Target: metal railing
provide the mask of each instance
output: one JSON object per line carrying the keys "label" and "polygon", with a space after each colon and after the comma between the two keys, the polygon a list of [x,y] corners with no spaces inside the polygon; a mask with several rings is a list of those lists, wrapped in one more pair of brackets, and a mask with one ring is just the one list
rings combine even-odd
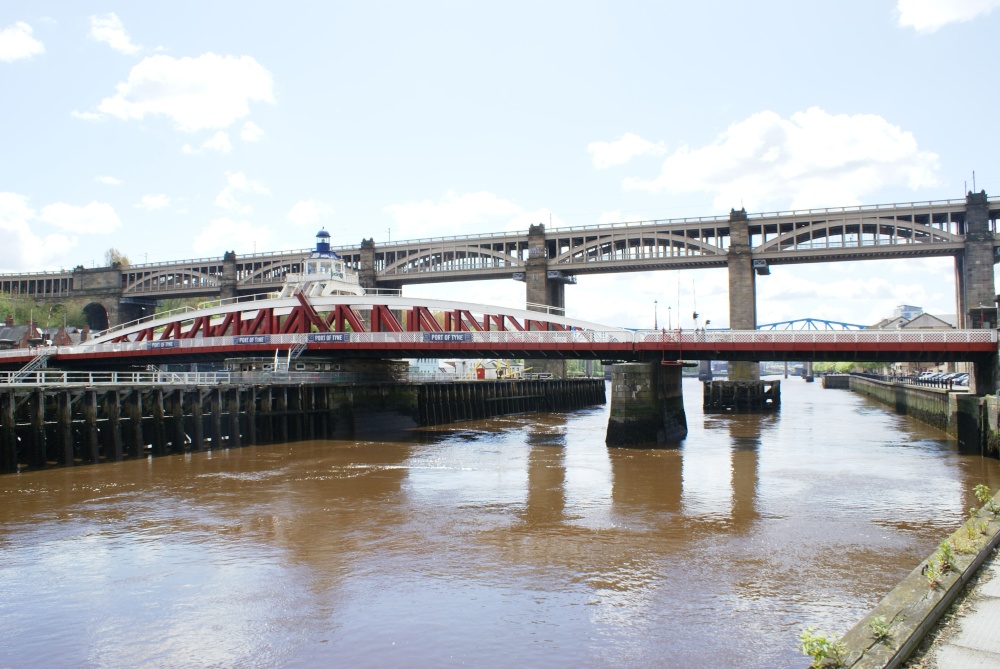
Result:
{"label": "metal railing", "polygon": [[[42,349],[52,355],[68,358],[78,355],[145,351],[157,349],[194,349],[261,345],[284,350],[300,344],[321,343],[382,345],[386,347],[425,344],[471,344],[519,346],[554,344],[589,346],[615,344],[619,348],[630,348],[637,345],[642,349],[676,346],[682,349],[689,346],[702,349],[710,345],[728,348],[738,345],[756,345],[764,348],[795,344],[811,344],[819,347],[831,345],[852,346],[859,348],[875,345],[938,344],[996,344],[997,330],[933,330],[911,331],[902,330],[816,331],[640,330],[490,331],[438,332],[375,332],[239,335],[177,339],[162,341],[112,342],[83,346],[49,347]],[[0,351],[0,359],[39,355],[40,349],[12,349]]]}
{"label": "metal railing", "polygon": [[115,386],[148,385],[214,385],[231,383],[233,375],[229,372],[103,371],[78,371],[36,370],[23,375],[18,372],[0,372],[0,385],[57,386]]}
{"label": "metal railing", "polygon": [[953,379],[942,380],[938,379],[921,379],[917,376],[899,375],[886,375],[870,373],[852,373],[853,376],[857,376],[890,384],[914,386],[949,390],[956,388],[963,390],[968,390],[968,383],[963,384],[955,383]]}

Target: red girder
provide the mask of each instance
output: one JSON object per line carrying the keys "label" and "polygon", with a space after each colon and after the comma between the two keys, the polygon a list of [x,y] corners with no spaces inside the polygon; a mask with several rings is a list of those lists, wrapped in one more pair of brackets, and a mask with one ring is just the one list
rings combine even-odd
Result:
{"label": "red girder", "polygon": [[403,332],[402,327],[390,309],[383,305],[373,305],[370,317],[372,332]]}
{"label": "red girder", "polygon": [[513,326],[513,330],[524,332],[527,328],[516,320],[516,319],[510,316],[499,316],[502,324],[504,317],[508,320],[510,325]]}
{"label": "red girder", "polygon": [[408,311],[406,321],[407,331],[412,332],[430,331],[431,332],[441,332],[443,329],[429,309],[421,306],[415,306]]}
{"label": "red girder", "polygon": [[[318,314],[306,297],[300,292],[296,290],[295,297],[300,303],[303,314],[310,324],[316,327],[319,332],[328,332],[329,328],[327,324]],[[308,332],[309,328],[305,330]]]}
{"label": "red girder", "polygon": [[182,333],[178,333],[175,338],[181,339],[191,338],[195,338],[198,332],[202,330],[202,336],[208,337],[212,335],[211,329],[210,316],[199,316],[194,319],[190,328]]}
{"label": "red girder", "polygon": [[238,335],[242,334],[241,328],[242,322],[242,313],[238,311],[226,314],[222,322],[218,325],[212,327],[212,336]]}
{"label": "red girder", "polygon": [[244,330],[243,334],[272,334],[277,328],[274,327],[276,319],[273,313],[273,309],[269,308],[263,308],[258,310],[257,314],[248,324]]}
{"label": "red girder", "polygon": [[332,331],[337,332],[348,332],[345,328],[345,323],[350,326],[350,331],[357,332],[366,332],[367,330],[362,320],[350,306],[346,305],[338,304],[335,309],[329,312],[325,322],[327,327],[333,326]]}
{"label": "red girder", "polygon": [[[327,313],[319,313],[306,296],[296,292],[297,305],[286,315],[280,316],[270,307],[257,307],[252,319],[245,318],[246,312],[237,311],[186,318],[182,315],[178,320],[166,323],[160,333],[148,328],[115,338],[111,341],[146,341],[246,335],[285,334],[299,334],[315,332],[430,332],[549,331],[566,331],[574,328],[545,320],[526,318],[521,321],[509,315],[484,313],[478,316],[468,309],[458,308],[436,313],[423,306],[413,306],[406,311],[405,326],[389,305],[373,304],[365,319],[349,305],[341,304],[332,305]],[[213,325],[212,318],[222,318]]]}
{"label": "red girder", "polygon": [[484,315],[484,326],[486,330],[492,330],[494,325],[497,331],[506,331],[505,322],[506,315]]}

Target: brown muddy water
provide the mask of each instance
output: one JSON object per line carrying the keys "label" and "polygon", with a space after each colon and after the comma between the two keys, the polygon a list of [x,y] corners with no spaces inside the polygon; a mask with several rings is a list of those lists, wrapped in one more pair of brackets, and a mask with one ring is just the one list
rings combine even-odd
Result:
{"label": "brown muddy water", "polygon": [[1000,487],[1000,462],[957,455],[953,440],[852,393],[792,379],[785,382],[779,415],[702,415],[699,382],[684,380],[690,435],[678,448],[660,450],[607,449],[603,444],[608,408],[557,414],[521,415],[366,441],[313,441],[0,476],[0,667],[761,667],[805,667],[808,660],[796,651],[798,632],[808,624],[839,634],[854,623],[962,521],[977,483]]}

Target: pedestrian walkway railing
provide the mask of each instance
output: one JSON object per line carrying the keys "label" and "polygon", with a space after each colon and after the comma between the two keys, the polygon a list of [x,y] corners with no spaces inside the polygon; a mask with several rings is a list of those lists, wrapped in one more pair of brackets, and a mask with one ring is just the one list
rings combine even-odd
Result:
{"label": "pedestrian walkway railing", "polygon": [[886,375],[870,373],[855,373],[852,375],[892,384],[944,389],[951,389],[968,390],[967,385],[961,385],[957,384],[951,379],[946,380],[936,379],[921,379],[915,376],[897,375]]}

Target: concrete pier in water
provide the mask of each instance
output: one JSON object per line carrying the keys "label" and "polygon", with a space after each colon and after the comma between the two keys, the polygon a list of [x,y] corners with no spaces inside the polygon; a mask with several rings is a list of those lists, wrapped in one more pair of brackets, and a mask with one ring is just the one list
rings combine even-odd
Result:
{"label": "concrete pier in water", "polygon": [[658,363],[616,363],[612,368],[612,399],[606,441],[609,446],[637,446],[662,444],[680,441],[687,436],[687,424],[684,410],[681,385],[682,377],[682,366],[677,364],[665,365]]}

